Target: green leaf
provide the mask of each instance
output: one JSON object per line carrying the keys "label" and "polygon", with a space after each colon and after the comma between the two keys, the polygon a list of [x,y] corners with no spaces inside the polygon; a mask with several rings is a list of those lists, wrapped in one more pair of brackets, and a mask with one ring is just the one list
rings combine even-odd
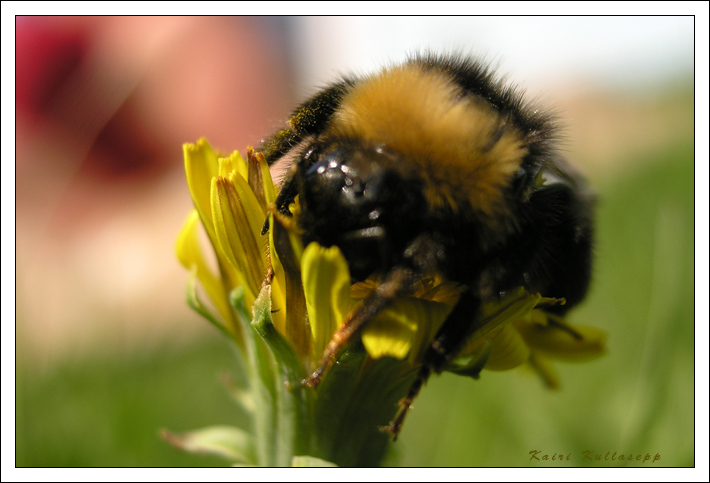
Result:
{"label": "green leaf", "polygon": [[261,337],[271,350],[287,379],[287,383],[294,387],[299,387],[301,379],[305,376],[304,370],[298,358],[292,347],[289,343],[274,327],[271,315],[271,309],[270,286],[265,286],[261,291],[253,306],[253,311],[254,317],[251,325]]}
{"label": "green leaf", "polygon": [[238,286],[231,291],[229,295],[229,300],[230,304],[235,310],[239,318],[243,325],[248,325],[251,319],[251,315],[247,307],[245,298],[246,296],[246,289],[242,286]]}
{"label": "green leaf", "polygon": [[190,432],[181,434],[172,433],[164,430],[161,436],[176,447],[187,452],[212,454],[220,456],[237,463],[252,465],[256,463],[254,440],[252,435],[236,427],[224,426],[213,426]]}
{"label": "green leaf", "polygon": [[291,467],[338,467],[335,463],[318,458],[310,456],[293,456]]}
{"label": "green leaf", "polygon": [[[233,400],[244,413],[248,414],[252,414],[257,410],[257,405],[250,387],[245,387],[241,384],[235,381],[230,374],[224,374],[219,378],[231,396]],[[241,367],[242,372],[246,374],[246,369],[243,368],[244,364],[241,355],[237,350],[237,357]]]}

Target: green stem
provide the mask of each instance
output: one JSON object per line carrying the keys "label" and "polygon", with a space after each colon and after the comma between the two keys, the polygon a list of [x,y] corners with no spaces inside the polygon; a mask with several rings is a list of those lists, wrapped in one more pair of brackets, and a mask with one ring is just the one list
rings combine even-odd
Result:
{"label": "green stem", "polygon": [[274,455],[277,465],[284,466],[290,465],[294,456],[310,454],[311,444],[311,406],[312,392],[301,385],[301,381],[304,377],[305,373],[296,354],[291,346],[273,325],[270,312],[270,291],[267,286],[262,292],[254,305],[255,309],[254,318],[251,325],[261,337],[270,350],[275,360],[279,373],[275,387],[277,418],[277,431],[275,443]]}
{"label": "green stem", "polygon": [[[307,374],[298,356],[289,343],[272,324],[269,291],[267,286],[258,297],[253,307],[253,319],[245,329],[245,351],[255,405],[254,428],[259,466],[290,466],[296,457],[310,457],[346,467],[378,466],[382,462],[390,443],[390,437],[379,429],[386,426],[396,412],[398,401],[412,380],[414,372],[407,362],[386,358],[379,360],[370,359],[361,344],[357,344],[343,354],[328,372],[317,390],[307,388],[300,383]],[[248,317],[242,294],[234,291],[232,303],[243,322]]]}
{"label": "green stem", "polygon": [[275,466],[277,462],[274,454],[276,432],[275,421],[278,414],[275,395],[277,389],[275,380],[274,367],[268,348],[256,335],[250,324],[251,317],[246,307],[243,288],[239,287],[231,293],[230,301],[237,313],[243,329],[244,337],[244,353],[249,371],[249,382],[256,406],[253,420],[258,462],[258,466]]}

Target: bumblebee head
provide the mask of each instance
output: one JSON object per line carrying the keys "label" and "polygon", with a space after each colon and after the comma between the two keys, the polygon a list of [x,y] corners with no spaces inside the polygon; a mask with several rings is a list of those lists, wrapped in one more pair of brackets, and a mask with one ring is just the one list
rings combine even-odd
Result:
{"label": "bumblebee head", "polygon": [[[409,179],[393,166],[401,161],[397,155],[379,146],[372,146],[352,140],[339,140],[325,143],[315,142],[307,148],[295,165],[294,170],[281,191],[285,196],[298,194],[302,212],[299,222],[305,244],[315,241],[324,246],[338,245],[348,261],[353,279],[360,280],[379,270],[385,270],[395,264],[397,257],[419,229],[425,204],[422,192],[415,178]],[[281,207],[286,202],[277,200]]]}

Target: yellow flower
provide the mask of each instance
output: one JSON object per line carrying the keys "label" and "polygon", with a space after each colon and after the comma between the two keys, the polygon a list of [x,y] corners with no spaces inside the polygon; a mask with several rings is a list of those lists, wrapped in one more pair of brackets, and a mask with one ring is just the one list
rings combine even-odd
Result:
{"label": "yellow flower", "polygon": [[[314,464],[375,465],[381,460],[389,439],[374,429],[389,422],[437,331],[459,299],[463,287],[434,275],[422,281],[416,294],[394,300],[365,325],[359,337],[363,345],[353,344],[338,357],[342,364],[333,365],[315,390],[302,386],[301,381],[317,367],[334,334],[379,285],[375,278],[352,285],[348,265],[337,246],[326,248],[313,243],[303,248],[297,222],[300,214],[298,199],[290,206],[290,218],[275,211],[276,191],[265,159],[249,148],[246,161],[237,151],[228,156],[217,155],[204,138],[183,147],[188,186],[195,206],[179,235],[176,246],[177,258],[191,272],[187,303],[234,340],[247,375],[247,387],[235,391],[237,401],[252,414],[254,425],[250,432],[235,428],[209,428],[181,438],[170,434],[169,439],[185,448],[231,455],[242,464],[279,465],[308,461]],[[484,306],[474,333],[456,359],[445,370],[477,379],[482,369],[506,370],[526,364],[534,368],[549,386],[557,386],[557,379],[547,359],[584,360],[604,352],[604,334],[592,328],[573,328],[564,320],[540,309],[563,302],[527,292],[521,287]],[[211,303],[204,304],[197,291],[198,283]],[[201,241],[205,237],[214,256],[208,255]]]}
{"label": "yellow flower", "polygon": [[[273,323],[277,329],[312,366],[320,357],[334,333],[348,314],[358,306],[376,286],[374,279],[351,285],[347,262],[337,247],[324,248],[314,243],[303,249],[295,220],[271,213],[276,191],[265,159],[249,150],[246,162],[238,152],[220,158],[202,138],[194,145],[185,145],[184,150],[188,184],[196,209],[190,216],[178,240],[178,257],[185,266],[193,271],[231,332],[238,332],[227,302],[228,293],[238,286],[244,287],[246,303],[251,306],[264,285],[270,285]],[[561,302],[519,289],[484,307],[482,316],[485,321],[472,337],[450,369],[461,374],[477,375],[479,369],[506,370],[542,357],[570,360],[586,359],[601,354],[604,349],[604,334],[591,328],[572,328],[563,319],[549,315],[535,306]],[[393,357],[417,364],[440,326],[456,303],[460,292],[455,284],[435,277],[424,281],[417,294],[396,301],[376,316],[363,330],[361,340],[371,358]],[[209,270],[198,244],[196,231],[198,215],[216,254],[219,276]],[[260,235],[267,216],[269,221],[269,237]],[[296,220],[298,206],[293,207]]]}
{"label": "yellow flower", "polygon": [[[183,145],[185,168],[189,188],[195,207],[178,238],[176,249],[178,258],[184,266],[192,271],[219,312],[222,324],[232,333],[239,337],[240,328],[228,303],[230,292],[237,287],[244,287],[247,304],[251,305],[259,294],[266,275],[266,267],[270,265],[266,239],[259,234],[266,218],[266,206],[276,198],[267,165],[263,158],[250,152],[248,164],[237,151],[227,157],[219,157],[204,138],[195,143]],[[201,221],[216,257],[218,274],[208,268],[198,238],[198,219]],[[283,297],[278,280],[271,280],[271,288],[276,307],[283,304]],[[285,314],[274,316],[274,321],[281,330],[285,327]]]}

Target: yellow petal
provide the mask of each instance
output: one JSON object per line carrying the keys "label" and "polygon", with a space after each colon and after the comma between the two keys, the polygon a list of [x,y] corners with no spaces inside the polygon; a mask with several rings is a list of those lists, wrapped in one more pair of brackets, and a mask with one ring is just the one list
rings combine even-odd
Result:
{"label": "yellow petal", "polygon": [[232,175],[237,174],[246,179],[247,171],[247,166],[245,160],[238,151],[234,151],[231,155],[223,158],[219,158],[219,176],[228,177]]}
{"label": "yellow petal", "polygon": [[574,327],[572,332],[554,324],[542,325],[534,323],[517,323],[517,328],[527,344],[537,353],[553,358],[569,361],[585,361],[603,355],[605,351],[606,334],[599,329],[588,327]]}
{"label": "yellow petal", "polygon": [[387,356],[403,359],[409,355],[411,361],[420,362],[434,335],[453,307],[442,303],[411,297],[396,300],[379,314],[363,329],[362,342],[371,357],[376,358]]}
{"label": "yellow petal", "polygon": [[[269,215],[269,243],[272,266],[275,272],[274,281],[284,290],[279,294],[272,290],[272,301],[276,310],[274,320],[274,324],[280,332],[284,334],[302,356],[310,356],[311,338],[310,330],[307,326],[307,311],[301,272],[300,253],[302,251],[300,238],[285,226],[281,215],[272,211]],[[275,316],[284,314],[280,320]]]}
{"label": "yellow petal", "polygon": [[387,356],[403,359],[409,355],[417,329],[417,321],[406,315],[400,308],[393,305],[382,312],[363,329],[362,340],[364,346],[371,357],[375,359]]}
{"label": "yellow petal", "polygon": [[[243,212],[241,221],[245,224],[244,229],[250,233],[253,238],[261,240],[265,243],[265,237],[261,237],[261,231],[266,217],[266,213],[261,207],[253,191],[252,191],[245,178],[235,172],[229,179],[233,186],[233,192],[230,186],[230,196],[234,196],[236,201],[241,205]],[[264,253],[262,249],[259,256],[263,259]]]}
{"label": "yellow petal", "polygon": [[456,304],[459,298],[463,287],[456,283],[448,281],[440,281],[436,280],[431,289],[428,290],[420,295],[417,295],[418,297],[443,303],[453,306]]}
{"label": "yellow petal", "polygon": [[377,289],[377,281],[373,279],[366,279],[366,280],[359,282],[354,283],[351,287],[351,293],[350,291],[351,298],[360,300],[364,299]]}
{"label": "yellow petal", "polygon": [[181,230],[178,235],[175,248],[177,257],[179,261],[186,269],[191,270],[196,264],[200,262],[202,258],[197,233],[197,228],[199,221],[199,214],[193,209],[190,213]]}
{"label": "yellow petal", "polygon": [[[215,226],[220,247],[229,258],[230,263],[242,274],[242,279],[252,287],[249,291],[256,295],[260,289],[270,262],[275,262],[273,267],[275,271],[280,270],[278,259],[273,259],[268,252],[268,239],[260,234],[266,217],[265,203],[261,202],[255,190],[274,193],[273,183],[270,177],[264,178],[259,167],[259,186],[252,186],[246,181],[252,170],[238,151],[234,151],[230,156],[219,159],[219,172],[221,180],[214,183],[219,190],[221,182],[225,184],[224,188],[234,223],[224,218],[226,213],[213,217],[220,226]],[[273,323],[282,334],[286,334],[286,302],[283,292],[284,282],[283,277],[272,278],[270,289],[271,301],[275,309],[272,317]],[[253,150],[249,147],[249,163],[258,163],[259,158],[265,165],[268,174],[268,165],[262,155],[254,155]],[[226,230],[222,231],[222,222]]]}
{"label": "yellow petal", "polygon": [[214,242],[214,233],[211,210],[210,197],[210,185],[212,178],[218,175],[219,168],[218,157],[209,144],[203,137],[194,144],[183,144],[183,150],[186,176],[189,190],[196,208],[210,238]]}
{"label": "yellow petal", "polygon": [[488,303],[483,306],[481,316],[482,320],[481,325],[471,336],[470,341],[473,342],[480,337],[482,337],[497,329],[520,319],[528,318],[531,312],[542,297],[538,294],[530,294],[520,287],[501,299],[500,301]]}
{"label": "yellow petal", "polygon": [[530,350],[520,334],[512,325],[506,325],[491,338],[492,345],[490,355],[484,369],[499,371],[512,369],[522,364],[528,360],[530,356]]}
{"label": "yellow petal", "polygon": [[185,168],[188,186],[196,209],[202,222],[204,228],[216,254],[219,272],[222,279],[222,285],[230,289],[241,283],[234,270],[229,264],[219,248],[215,233],[210,200],[210,190],[211,180],[218,175],[219,169],[218,157],[206,140],[202,137],[194,144],[184,144],[183,149]]}
{"label": "yellow petal", "polygon": [[347,263],[343,255],[337,247],[325,248],[315,243],[311,243],[304,251],[302,256],[301,265],[303,286],[313,343],[313,352],[315,357],[319,357],[325,349],[332,336],[342,322],[347,312],[350,299],[350,276]]}
{"label": "yellow petal", "polygon": [[540,356],[534,352],[532,352],[529,360],[527,366],[533,370],[542,380],[547,387],[551,389],[559,389],[560,385],[558,373],[551,364],[544,357]]}
{"label": "yellow petal", "polygon": [[227,298],[222,283],[212,272],[208,267],[199,242],[199,216],[197,210],[193,210],[190,214],[178,236],[176,244],[176,251],[177,257],[181,264],[189,270],[194,271],[197,278],[209,297],[217,308],[222,316],[224,320],[228,322],[232,320],[230,310],[227,303]]}
{"label": "yellow petal", "polygon": [[257,153],[256,156],[261,172],[264,188],[265,196],[265,200],[267,204],[274,204],[276,197],[276,192],[275,187],[273,181],[271,177],[270,170],[269,166],[262,153]]}
{"label": "yellow petal", "polygon": [[[236,270],[239,277],[248,293],[247,301],[250,305],[258,293],[265,273],[264,265],[261,259],[260,247],[254,237],[249,231],[243,207],[235,193],[234,185],[227,178],[219,177],[212,180],[211,187],[212,215],[214,219],[214,227],[219,248],[221,253]],[[261,249],[265,251],[265,245]]]}
{"label": "yellow petal", "polygon": [[539,294],[530,295],[521,286],[498,301],[485,304],[482,309],[480,326],[472,335],[467,343],[459,354],[461,360],[476,361],[484,349],[490,350],[485,368],[493,370],[506,370],[518,366],[528,358],[530,353],[522,338],[510,324],[522,319],[527,320],[534,308],[541,298]]}

